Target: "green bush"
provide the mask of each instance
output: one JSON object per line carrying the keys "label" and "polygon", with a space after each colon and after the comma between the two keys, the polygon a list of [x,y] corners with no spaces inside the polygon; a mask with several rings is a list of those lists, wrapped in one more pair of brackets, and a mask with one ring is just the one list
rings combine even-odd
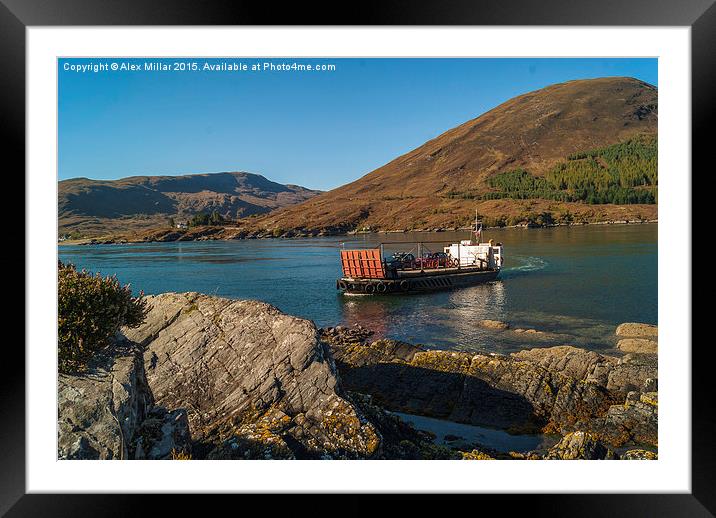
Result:
{"label": "green bush", "polygon": [[217,210],[213,210],[211,214],[203,213],[198,213],[193,216],[188,222],[188,227],[205,226],[220,226],[229,222],[222,216],[221,216]]}
{"label": "green bush", "polygon": [[147,303],[142,293],[137,297],[133,297],[129,285],[121,286],[116,276],[103,277],[99,274],[94,275],[86,271],[77,271],[74,265],[59,263],[58,286],[58,359],[60,372],[67,372],[83,368],[94,352],[108,344],[110,339],[122,326],[137,327],[143,323],[147,312]]}

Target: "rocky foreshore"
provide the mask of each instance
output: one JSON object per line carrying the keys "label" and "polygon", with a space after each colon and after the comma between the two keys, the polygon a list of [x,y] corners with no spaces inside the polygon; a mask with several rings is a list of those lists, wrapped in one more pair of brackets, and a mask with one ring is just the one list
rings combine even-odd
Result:
{"label": "rocky foreshore", "polygon": [[371,341],[368,334],[355,329],[334,328],[322,330],[322,336],[330,345],[344,384],[349,390],[370,394],[377,403],[390,410],[429,416],[474,425],[500,428],[516,433],[554,433],[587,432],[609,445],[619,447],[629,444],[644,444],[656,447],[658,442],[657,427],[658,410],[657,379],[657,359],[655,354],[628,354],[622,357],[610,356],[569,346],[561,346],[529,349],[508,355],[429,350],[407,343],[391,340]]}
{"label": "rocky foreshore", "polygon": [[[425,459],[550,458],[629,459],[656,458],[658,406],[656,352],[631,352],[618,358],[568,346],[526,350],[506,355],[431,350],[395,340],[372,340],[371,331],[358,327],[317,329],[312,322],[284,314],[266,303],[226,299],[194,293],[148,296],[151,309],[142,327],[126,330],[80,374],[59,376],[59,458],[140,459]],[[523,453],[494,451],[480,444],[453,446],[439,443],[433,434],[415,428],[392,412],[401,412],[521,433],[559,434],[552,449]],[[621,339],[656,340],[656,328],[626,327],[618,334]]]}
{"label": "rocky foreshore", "polygon": [[[169,228],[150,230],[135,234],[128,234],[65,240],[60,243],[66,245],[124,244],[133,243],[232,240],[308,238],[331,236],[344,236],[358,234],[385,234],[415,232],[423,233],[434,232],[469,231],[473,227],[445,227],[402,229],[382,230],[358,230],[352,229],[348,226],[338,226],[315,229],[303,228],[287,229],[251,229],[234,226],[203,226],[183,229]],[[539,228],[569,226],[637,224],[658,223],[658,220],[617,220],[546,224],[528,224],[510,225],[496,228]],[[487,226],[483,228],[493,228]]]}

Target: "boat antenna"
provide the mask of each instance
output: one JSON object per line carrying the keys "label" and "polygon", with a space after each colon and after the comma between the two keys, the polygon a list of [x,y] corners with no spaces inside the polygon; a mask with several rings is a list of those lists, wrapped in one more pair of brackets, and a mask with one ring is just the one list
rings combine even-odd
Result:
{"label": "boat antenna", "polygon": [[476,208],[475,210],[475,228],[474,233],[477,243],[475,244],[479,244],[482,240],[482,225],[480,224],[478,229],[478,212]]}
{"label": "boat antenna", "polygon": [[480,245],[480,239],[478,236],[478,211],[476,207],[475,212],[475,227],[474,234],[478,245],[479,243]]}

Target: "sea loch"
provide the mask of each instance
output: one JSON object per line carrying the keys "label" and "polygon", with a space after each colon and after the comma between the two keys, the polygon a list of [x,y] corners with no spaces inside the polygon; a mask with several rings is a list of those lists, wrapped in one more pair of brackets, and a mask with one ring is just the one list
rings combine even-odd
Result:
{"label": "sea loch", "polygon": [[[310,319],[320,326],[360,324],[374,331],[378,337],[390,337],[437,348],[489,352],[509,352],[531,347],[569,344],[595,350],[607,350],[614,347],[613,327],[625,320],[657,324],[657,224],[603,225],[533,229],[488,229],[484,236],[504,243],[507,259],[499,279],[486,285],[432,294],[401,296],[344,296],[335,290],[335,280],[340,273],[339,252],[341,247],[371,246],[383,241],[406,240],[405,249],[410,249],[409,241],[447,241],[469,237],[467,232],[380,234],[319,238],[184,242],[110,245],[60,246],[59,259],[102,274],[117,274],[120,281],[131,283],[133,290],[148,293],[193,291],[233,298],[250,298],[269,302],[287,313]],[[501,332],[478,325],[480,320],[496,320],[509,323],[511,329]]]}

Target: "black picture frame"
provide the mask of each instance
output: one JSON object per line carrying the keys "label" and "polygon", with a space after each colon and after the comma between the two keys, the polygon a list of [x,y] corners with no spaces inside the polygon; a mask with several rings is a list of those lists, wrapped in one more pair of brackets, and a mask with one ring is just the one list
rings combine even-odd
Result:
{"label": "black picture frame", "polygon": [[[25,168],[25,29],[29,26],[140,25],[416,25],[685,26],[691,27],[692,49],[692,170],[708,170],[713,146],[707,130],[715,113],[716,71],[714,56],[716,52],[716,7],[713,0],[623,0],[619,1],[573,0],[532,1],[528,0],[463,0],[448,2],[366,1],[356,4],[324,6],[319,3],[288,3],[279,8],[268,3],[220,0],[205,2],[189,0],[0,0],[0,99],[6,147],[5,158],[14,157],[15,173]],[[692,347],[692,490],[691,494],[533,495],[510,495],[510,515],[522,508],[528,513],[573,516],[713,516],[716,511],[716,484],[713,441],[714,432],[713,385],[710,381],[708,347]],[[8,359],[12,351],[4,350],[0,397],[0,514],[11,516],[41,515],[45,516],[122,515],[147,507],[132,501],[139,496],[114,495],[25,495],[25,364],[23,351],[15,350],[17,358]],[[690,343],[668,344],[687,351]],[[173,498],[174,504],[184,505],[184,499]],[[482,500],[479,509],[489,509]],[[691,278],[678,280],[691,284]]]}

